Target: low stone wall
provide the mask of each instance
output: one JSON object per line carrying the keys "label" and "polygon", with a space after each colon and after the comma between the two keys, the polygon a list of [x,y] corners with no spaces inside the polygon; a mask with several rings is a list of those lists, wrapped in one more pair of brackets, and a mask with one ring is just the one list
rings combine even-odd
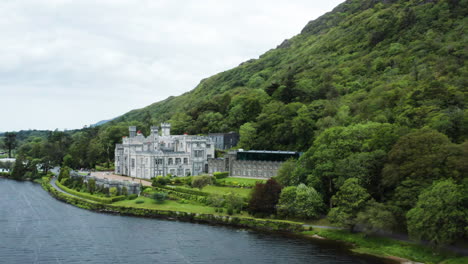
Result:
{"label": "low stone wall", "polygon": [[43,188],[51,194],[55,198],[59,200],[76,206],[81,208],[99,212],[116,214],[134,216],[184,221],[226,225],[264,230],[275,231],[297,232],[303,230],[303,224],[295,222],[278,220],[271,220],[243,217],[228,216],[208,214],[203,214],[183,212],[163,210],[150,209],[130,207],[110,205],[85,200],[60,192],[53,187],[48,180],[43,180],[42,184]]}

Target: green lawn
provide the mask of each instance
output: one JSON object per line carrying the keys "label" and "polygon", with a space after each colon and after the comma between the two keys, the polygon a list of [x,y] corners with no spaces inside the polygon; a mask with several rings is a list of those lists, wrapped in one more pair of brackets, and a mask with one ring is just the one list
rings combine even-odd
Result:
{"label": "green lawn", "polygon": [[227,194],[230,192],[232,192],[241,196],[245,198],[249,197],[250,193],[252,189],[242,188],[226,187],[209,185],[207,186],[206,186],[201,190],[204,192],[212,194],[217,194],[222,195]]}
{"label": "green lawn", "polygon": [[[215,212],[215,208],[198,204],[187,202],[189,203],[179,203],[178,201],[170,200],[165,200],[163,204],[158,204],[152,199],[145,197],[140,197],[134,200],[127,200],[119,201],[112,204],[118,206],[123,206],[141,208],[165,210],[196,213],[207,214],[212,214],[227,215],[225,208],[223,213],[219,213]],[[247,213],[243,212],[240,214],[233,214],[239,216],[247,216]],[[144,203],[137,204],[137,201],[144,201]]]}
{"label": "green lawn", "polygon": [[221,184],[229,185],[236,186],[237,186],[241,184],[245,186],[252,186],[252,187],[257,183],[255,182],[260,182],[265,183],[266,181],[267,180],[257,179],[244,178],[234,177],[227,177],[227,178],[216,180]]}

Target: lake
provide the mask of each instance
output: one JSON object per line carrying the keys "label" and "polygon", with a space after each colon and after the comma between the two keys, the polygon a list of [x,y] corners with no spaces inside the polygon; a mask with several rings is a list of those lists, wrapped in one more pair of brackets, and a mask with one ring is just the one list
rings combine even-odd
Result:
{"label": "lake", "polygon": [[173,263],[333,263],[358,263],[362,264],[383,263],[379,260],[354,256],[341,249],[337,245],[290,236],[219,226],[103,214],[81,209],[56,200],[43,190],[40,185],[29,182],[18,182],[0,178],[0,263]]}

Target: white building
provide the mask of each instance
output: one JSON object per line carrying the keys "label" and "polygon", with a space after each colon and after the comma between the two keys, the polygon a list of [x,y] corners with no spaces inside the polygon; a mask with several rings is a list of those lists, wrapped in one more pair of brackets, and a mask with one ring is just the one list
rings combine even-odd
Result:
{"label": "white building", "polygon": [[129,137],[124,137],[121,144],[116,144],[115,155],[115,173],[128,176],[148,179],[160,175],[165,176],[169,174],[176,176],[198,175],[203,173],[208,172],[208,159],[215,157],[215,147],[212,141],[209,137],[201,136],[177,135],[170,135],[170,124],[162,122],[160,135],[157,127],[151,127],[151,133],[147,138],[133,126],[129,128]]}

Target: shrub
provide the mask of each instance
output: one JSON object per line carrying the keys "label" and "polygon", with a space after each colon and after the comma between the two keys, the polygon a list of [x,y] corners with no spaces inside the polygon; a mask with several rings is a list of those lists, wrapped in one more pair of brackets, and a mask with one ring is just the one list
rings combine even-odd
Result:
{"label": "shrub", "polygon": [[227,209],[227,213],[228,215],[232,215],[233,213],[233,209],[234,208],[230,207]]}
{"label": "shrub", "polygon": [[137,198],[139,196],[136,194],[130,194],[132,195],[128,195],[127,198],[129,200],[133,200]]}
{"label": "shrub", "polygon": [[213,175],[216,179],[220,179],[227,178],[229,176],[229,172],[214,172]]}
{"label": "shrub", "polygon": [[170,177],[157,176],[153,178],[152,179],[152,186],[156,187],[159,186],[163,186],[169,183],[170,181]]}
{"label": "shrub", "polygon": [[113,197],[118,195],[118,189],[115,187],[111,187],[109,190],[109,194],[112,198]]}
{"label": "shrub", "polygon": [[194,176],[191,184],[193,188],[197,188],[201,189],[207,185],[212,184],[213,182],[213,177],[208,175],[201,175],[199,176]]}
{"label": "shrub", "polygon": [[160,203],[159,204],[164,202],[167,198],[167,193],[163,192],[157,192],[153,194],[152,198],[154,199],[156,203]]}
{"label": "shrub", "polygon": [[128,191],[126,187],[124,187],[126,186],[122,187],[121,194],[126,196],[127,194],[128,196]]}
{"label": "shrub", "polygon": [[136,200],[135,202],[136,204],[140,204],[144,203],[144,200]]}

